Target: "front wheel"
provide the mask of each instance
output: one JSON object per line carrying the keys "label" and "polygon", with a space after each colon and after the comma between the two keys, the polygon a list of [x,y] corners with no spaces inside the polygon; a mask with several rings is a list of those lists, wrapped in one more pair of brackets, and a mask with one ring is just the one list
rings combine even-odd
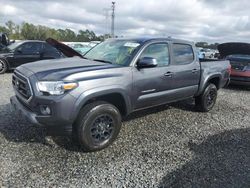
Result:
{"label": "front wheel", "polygon": [[89,104],[84,107],[80,112],[79,116],[73,128],[75,131],[73,136],[75,137],[80,145],[84,151],[95,151],[100,150],[108,146],[115,140],[119,133],[121,126],[121,116],[119,110],[113,105],[106,102],[98,101]]}
{"label": "front wheel", "polygon": [[205,89],[201,95],[195,98],[195,103],[199,110],[203,112],[207,112],[211,110],[214,106],[216,102],[217,96],[217,89],[215,85],[211,83],[205,88]]}
{"label": "front wheel", "polygon": [[0,74],[3,74],[7,71],[8,67],[6,61],[5,61],[1,59],[0,60]]}

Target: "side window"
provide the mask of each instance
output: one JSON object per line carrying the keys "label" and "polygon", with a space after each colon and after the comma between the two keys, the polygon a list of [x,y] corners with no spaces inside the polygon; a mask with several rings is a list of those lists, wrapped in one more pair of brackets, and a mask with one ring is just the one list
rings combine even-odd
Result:
{"label": "side window", "polygon": [[154,43],[156,44],[151,44],[147,47],[146,47],[142,53],[140,58],[147,57],[155,58],[157,60],[158,66],[165,66],[169,65],[169,53],[168,44],[166,43]]}
{"label": "side window", "polygon": [[17,49],[23,52],[22,53],[22,54],[26,54],[28,55],[32,54],[36,54],[40,53],[42,48],[42,44],[38,42],[27,42],[23,44]]}
{"label": "side window", "polygon": [[54,47],[46,43],[44,43],[44,56],[52,57],[55,58],[59,58],[61,55],[61,53]]}
{"label": "side window", "polygon": [[194,60],[194,55],[193,50],[191,45],[183,44],[173,44],[173,59],[174,63],[178,65],[179,64],[188,64],[193,62]]}

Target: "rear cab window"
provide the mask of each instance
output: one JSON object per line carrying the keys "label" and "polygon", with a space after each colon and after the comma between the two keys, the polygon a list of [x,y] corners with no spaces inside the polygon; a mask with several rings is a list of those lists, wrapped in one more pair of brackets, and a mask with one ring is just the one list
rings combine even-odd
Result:
{"label": "rear cab window", "polygon": [[192,46],[188,44],[180,44],[174,43],[173,46],[173,64],[178,65],[189,64],[193,62],[195,57],[194,54]]}

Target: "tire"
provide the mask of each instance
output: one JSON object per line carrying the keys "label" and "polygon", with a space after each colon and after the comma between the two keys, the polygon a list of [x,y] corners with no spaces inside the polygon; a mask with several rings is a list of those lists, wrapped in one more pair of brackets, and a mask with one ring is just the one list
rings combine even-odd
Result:
{"label": "tire", "polygon": [[201,95],[195,98],[195,103],[199,110],[199,111],[206,112],[211,111],[214,106],[216,102],[217,96],[217,89],[215,85],[211,83],[210,83],[205,89]]}
{"label": "tire", "polygon": [[85,152],[97,151],[105,148],[111,144],[115,140],[119,133],[121,126],[121,116],[119,110],[113,105],[109,103],[101,101],[97,101],[86,105],[80,112],[75,124],[73,126],[73,140],[77,142],[82,148]]}
{"label": "tire", "polygon": [[7,62],[1,59],[0,60],[0,74],[4,74],[8,69],[8,67]]}

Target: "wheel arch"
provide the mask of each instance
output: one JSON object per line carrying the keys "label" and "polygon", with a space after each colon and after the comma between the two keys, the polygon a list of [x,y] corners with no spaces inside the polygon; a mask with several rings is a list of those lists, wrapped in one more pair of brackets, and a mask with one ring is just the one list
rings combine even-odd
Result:
{"label": "wheel arch", "polygon": [[77,100],[75,104],[75,110],[72,114],[73,119],[76,120],[82,108],[88,104],[95,101],[104,101],[110,103],[116,107],[117,107],[120,112],[122,116],[124,116],[128,115],[131,111],[131,103],[129,98],[125,91],[121,89],[106,89],[108,90],[103,90],[98,92],[94,91],[89,91],[82,93],[80,97]]}
{"label": "wheel arch", "polygon": [[221,74],[217,73],[219,74],[214,74],[210,76],[209,76],[201,82],[201,86],[197,95],[197,96],[201,94],[205,89],[209,83],[212,83],[216,86],[217,90],[220,89],[221,86],[220,85],[222,78]]}

